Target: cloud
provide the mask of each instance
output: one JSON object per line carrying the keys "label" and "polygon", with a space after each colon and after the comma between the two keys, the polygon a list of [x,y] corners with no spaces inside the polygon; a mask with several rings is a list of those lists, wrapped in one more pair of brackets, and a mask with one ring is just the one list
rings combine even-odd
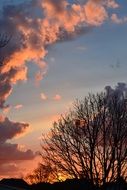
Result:
{"label": "cloud", "polygon": [[0,157],[1,162],[0,160],[0,162],[5,163],[12,161],[17,161],[30,160],[34,158],[35,156],[32,151],[32,150],[29,149],[25,151],[21,151],[18,146],[18,144],[4,143],[0,145],[1,154]]}
{"label": "cloud", "polygon": [[107,5],[110,9],[111,8],[115,9],[119,7],[119,4],[117,3],[113,0],[107,0]]}
{"label": "cloud", "polygon": [[119,101],[120,99],[120,102],[123,98],[123,96],[126,100],[127,98],[127,84],[125,83],[119,82],[115,88],[113,88],[110,86],[106,86],[105,88],[106,92],[106,96],[107,102],[111,103],[112,99],[112,97],[117,97]]}
{"label": "cloud", "polygon": [[0,166],[0,174],[2,177],[5,176],[12,176],[12,172],[14,175],[18,173],[16,172],[19,172],[19,168],[18,165],[12,162],[13,163],[9,163],[1,165]]}
{"label": "cloud", "polygon": [[43,100],[47,100],[49,98],[43,93],[41,93],[41,99]]}
{"label": "cloud", "polygon": [[9,120],[8,118],[4,118],[2,115],[0,118],[0,153],[1,151],[0,158],[0,164],[5,164],[9,162],[9,161],[22,160],[29,160],[34,158],[34,153],[29,149],[24,150],[20,148],[21,147],[17,144],[13,144],[9,141],[15,138],[20,136],[26,132],[27,129],[28,131],[29,125],[26,123],[14,122]]}
{"label": "cloud", "polygon": [[[52,98],[51,99],[52,99],[56,101],[58,101],[62,99],[62,97],[58,94],[57,94]],[[50,99],[50,98],[51,97],[49,97],[43,93],[41,93],[41,99],[45,101],[45,100]]]}
{"label": "cloud", "polygon": [[4,107],[3,110],[3,112],[4,114],[8,114],[11,109],[11,107],[9,105],[8,107]]}
{"label": "cloud", "polygon": [[18,104],[14,106],[15,110],[16,108],[17,110],[22,108],[24,106],[22,104]]}
{"label": "cloud", "polygon": [[118,14],[112,14],[111,17],[112,22],[116,23],[117,24],[122,24],[127,23],[127,16],[123,17],[124,18],[120,18],[116,15]]}
{"label": "cloud", "polygon": [[85,12],[84,12],[86,16],[86,20],[88,24],[97,26],[102,24],[108,17],[107,11],[105,9],[101,4],[97,3],[95,2],[97,1],[88,1],[86,5],[84,6]]}
{"label": "cloud", "polygon": [[52,98],[56,101],[59,101],[63,98],[58,94],[57,94]]}
{"label": "cloud", "polygon": [[36,73],[35,78],[35,82],[38,86],[39,83],[43,78],[47,72],[48,67],[47,66],[45,62],[43,61],[39,62],[38,61],[38,65],[40,70]]}
{"label": "cloud", "polygon": [[75,49],[82,51],[86,51],[87,49],[87,47],[83,46],[77,46],[77,48]]}
{"label": "cloud", "polygon": [[10,121],[8,118],[1,117],[3,118],[0,120],[0,141],[3,142],[1,141],[6,141],[7,139],[11,139],[17,136],[22,135],[22,133],[26,132],[26,131],[29,127],[30,126],[26,123],[22,123]]}
{"label": "cloud", "polygon": [[8,72],[0,73],[0,90],[1,88],[0,93],[0,108],[6,108],[9,106],[7,105],[5,106],[4,104],[9,95],[11,94],[12,90],[12,85],[13,85],[18,81],[22,80],[26,80],[26,76],[27,68],[25,67],[21,67],[23,68],[11,68]]}
{"label": "cloud", "polygon": [[71,4],[66,0],[33,0],[14,5],[12,4],[4,4],[1,14],[0,23],[1,28],[0,31],[3,35],[5,32],[7,36],[12,36],[12,37],[8,44],[4,48],[0,49],[0,57],[4,57],[4,63],[0,67],[0,104],[0,108],[6,107],[6,100],[12,92],[14,84],[15,84],[19,81],[27,80],[27,67],[26,63],[35,62],[38,66],[40,70],[37,73],[35,77],[36,81],[42,80],[47,71],[47,66],[44,62],[44,59],[48,52],[47,47],[54,43],[58,41],[70,40],[79,35],[87,33],[93,27],[103,24],[106,19],[108,19],[108,12],[107,7],[116,8],[117,4],[112,0],[107,0],[103,1],[99,0],[93,1],[94,0],[83,1],[85,2],[80,4],[75,3]]}

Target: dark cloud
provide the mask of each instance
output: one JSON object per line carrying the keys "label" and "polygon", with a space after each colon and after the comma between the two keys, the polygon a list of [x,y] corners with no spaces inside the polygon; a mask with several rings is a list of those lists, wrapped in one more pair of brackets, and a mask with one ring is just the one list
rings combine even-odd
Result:
{"label": "dark cloud", "polygon": [[78,26],[76,27],[74,32],[69,33],[65,30],[61,29],[61,31],[58,37],[58,42],[62,42],[69,41],[73,40],[79,36],[81,36],[85,34],[87,34],[91,32],[93,28],[92,26]]}
{"label": "dark cloud", "polygon": [[115,97],[119,100],[121,101],[123,98],[126,99],[127,99],[127,84],[125,83],[119,82],[115,88],[110,87],[112,86],[107,86],[105,87],[106,93],[106,99],[108,103],[111,103],[113,97]]}
{"label": "dark cloud", "polygon": [[9,139],[11,139],[17,136],[22,134],[23,133],[28,129],[29,125],[26,123],[22,123],[10,121],[8,118],[4,118],[4,120],[3,118],[1,122],[0,120],[0,142],[4,142],[8,140]]}
{"label": "dark cloud", "polygon": [[20,150],[20,146],[17,144],[13,144],[5,142],[3,143],[1,143],[0,146],[0,152],[1,150],[0,158],[0,162],[5,163],[12,161],[16,161],[19,160],[21,161],[26,160],[30,160],[34,158],[35,156],[32,150],[29,149],[24,151],[22,150]]}
{"label": "dark cloud", "polygon": [[25,133],[29,126],[27,123],[14,122],[9,120],[8,118],[3,118],[1,115],[0,122],[0,156],[0,163],[4,164],[10,162],[8,161],[23,160],[30,160],[34,158],[35,156],[32,150],[28,149],[26,150],[22,150],[19,144],[13,144],[9,142],[8,141]]}

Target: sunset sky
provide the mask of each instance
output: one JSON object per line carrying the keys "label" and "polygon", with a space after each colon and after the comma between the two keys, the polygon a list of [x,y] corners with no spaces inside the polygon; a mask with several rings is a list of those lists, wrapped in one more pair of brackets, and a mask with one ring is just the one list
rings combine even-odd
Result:
{"label": "sunset sky", "polygon": [[105,86],[109,85],[114,87],[118,82],[127,82],[127,15],[127,1],[125,0],[42,0],[0,0],[0,32],[2,37],[11,36],[9,43],[5,47],[0,49],[0,56],[5,58],[5,62],[0,68],[0,153],[0,173],[1,177],[24,175],[36,166],[38,161],[37,153],[40,149],[40,141],[42,133],[47,133],[51,127],[53,122],[58,119],[60,114],[64,114],[72,106],[72,102],[77,98],[82,99],[90,92],[94,93],[103,90]]}

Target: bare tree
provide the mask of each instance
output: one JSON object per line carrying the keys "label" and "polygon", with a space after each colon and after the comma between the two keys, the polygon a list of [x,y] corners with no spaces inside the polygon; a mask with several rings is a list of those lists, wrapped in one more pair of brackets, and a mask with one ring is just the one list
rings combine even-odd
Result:
{"label": "bare tree", "polygon": [[57,168],[57,172],[61,173],[67,177],[76,178],[86,178],[91,180],[91,182],[98,185],[101,184],[105,185],[106,182],[110,182],[125,176],[127,167],[127,105],[126,99],[123,94],[121,95],[117,94],[113,94],[110,96],[106,93],[99,93],[101,94],[93,95],[91,94],[82,101],[77,100],[74,106],[74,110],[65,116],[61,116],[61,119],[54,123],[53,127],[50,132],[49,136],[42,139],[42,152],[41,154],[43,162],[47,162],[48,161],[51,167]]}
{"label": "bare tree", "polygon": [[45,182],[43,183],[51,182],[51,183],[55,181],[55,180],[59,181],[61,180],[58,171],[56,171],[56,167],[51,167],[51,166],[47,161],[44,163],[39,163],[37,168],[35,169],[34,170],[31,174],[29,174],[24,178],[31,184],[36,183],[34,184],[38,183]]}
{"label": "bare tree", "polygon": [[45,165],[41,163],[39,163],[37,168],[34,170],[32,174],[28,174],[26,177],[27,181],[29,181],[31,183],[35,183],[46,182],[50,182],[51,180],[50,178],[52,177],[53,179],[53,174],[51,173],[53,173],[52,169],[50,165],[46,164]]}
{"label": "bare tree", "polygon": [[126,173],[127,165],[127,100],[124,96],[123,94],[119,97],[118,95],[114,95],[110,102],[109,109],[110,114],[111,118],[110,117],[112,127],[111,130],[112,139],[111,137],[112,147],[112,151],[114,155],[114,160],[113,167],[114,167],[112,176],[115,172],[116,173],[116,177],[118,180],[122,177],[125,177]]}

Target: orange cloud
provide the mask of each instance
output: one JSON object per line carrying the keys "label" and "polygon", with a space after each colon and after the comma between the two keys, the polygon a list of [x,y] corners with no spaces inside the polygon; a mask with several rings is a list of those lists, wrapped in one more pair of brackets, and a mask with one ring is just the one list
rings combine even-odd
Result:
{"label": "orange cloud", "polygon": [[93,25],[97,26],[102,24],[108,17],[107,11],[105,10],[104,6],[100,5],[102,4],[96,3],[93,1],[88,1],[86,5],[84,6],[85,12],[87,23]]}
{"label": "orange cloud", "polygon": [[[102,24],[107,17],[107,13],[104,7],[101,3],[97,3],[97,1],[90,0],[85,4],[83,6],[81,5],[74,4],[70,6],[70,5],[67,1],[63,0],[59,1],[45,0],[42,3],[42,8],[44,9],[46,17],[49,20],[53,20],[53,24],[54,22],[59,30],[60,27],[62,27],[69,32],[73,32],[75,31],[75,27],[82,24],[98,25]],[[57,31],[59,32],[58,29]],[[69,6],[69,10],[68,8]]]}
{"label": "orange cloud", "polygon": [[12,107],[8,106],[4,108],[3,107],[3,112],[5,115],[8,114],[11,109],[11,108]]}

